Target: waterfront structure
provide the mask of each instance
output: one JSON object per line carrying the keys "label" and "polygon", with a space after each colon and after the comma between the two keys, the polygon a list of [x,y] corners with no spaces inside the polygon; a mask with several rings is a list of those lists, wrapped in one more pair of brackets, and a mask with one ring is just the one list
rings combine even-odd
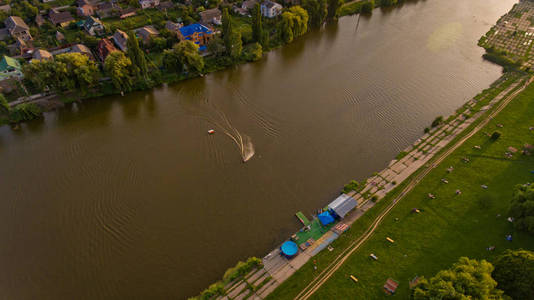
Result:
{"label": "waterfront structure", "polygon": [[334,213],[334,214],[340,218],[346,217],[344,216],[358,205],[358,202],[352,197],[346,194],[341,194],[341,195],[328,205],[328,209]]}
{"label": "waterfront structure", "polygon": [[211,39],[212,39],[214,34],[212,30],[208,27],[201,24],[196,23],[186,26],[180,28],[178,36],[180,40],[189,40],[193,42],[198,45],[201,51],[206,50],[206,46]]}
{"label": "waterfront structure", "polygon": [[261,13],[264,17],[271,18],[277,17],[277,16],[281,14],[282,10],[282,6],[280,4],[270,1],[264,1],[261,5],[260,7]]}

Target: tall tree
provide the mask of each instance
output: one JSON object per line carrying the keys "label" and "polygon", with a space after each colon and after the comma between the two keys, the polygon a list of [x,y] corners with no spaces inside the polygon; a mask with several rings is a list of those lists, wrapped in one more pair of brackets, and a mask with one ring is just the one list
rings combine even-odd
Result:
{"label": "tall tree", "polygon": [[238,30],[234,30],[231,17],[228,12],[228,8],[223,8],[222,21],[223,37],[226,50],[226,53],[230,56],[235,59],[241,55],[242,49],[242,45],[241,32]]}
{"label": "tall tree", "polygon": [[510,211],[510,215],[514,218],[514,225],[517,229],[526,231],[534,235],[534,185],[523,184],[515,187],[515,191],[511,203]]}
{"label": "tall tree", "polygon": [[365,2],[364,2],[361,8],[361,12],[364,13],[368,14],[372,13],[373,10],[375,6],[375,1],[373,0],[369,0]]}
{"label": "tall tree", "polygon": [[148,79],[148,67],[145,56],[139,45],[139,42],[133,31],[128,31],[127,49],[127,53],[133,65],[137,67],[137,72],[141,76],[146,80]]}
{"label": "tall tree", "polygon": [[252,26],[253,40],[262,45],[266,44],[265,43],[263,28],[261,11],[259,3],[256,3],[254,8],[253,15]]}
{"label": "tall tree", "polygon": [[309,16],[309,25],[312,27],[320,27],[324,23],[327,13],[326,0],[302,0],[302,6],[307,12]]}
{"label": "tall tree", "polygon": [[327,22],[336,21],[338,17],[339,8],[340,8],[342,4],[342,0],[328,0],[328,5],[327,9],[328,9],[326,18]]}
{"label": "tall tree", "polygon": [[298,37],[302,35],[307,32],[308,18],[309,20],[308,13],[302,7],[298,6],[292,6],[289,10],[282,13],[282,19],[280,23],[280,32],[282,39],[285,43],[289,43],[293,41],[293,38]]}
{"label": "tall tree", "polygon": [[124,53],[120,51],[114,51],[106,57],[104,64],[104,69],[106,73],[111,79],[113,84],[118,90],[123,91],[131,91],[133,84],[133,80],[132,63],[130,59],[126,57]]}
{"label": "tall tree", "polygon": [[495,263],[495,269],[492,274],[495,279],[498,283],[498,288],[503,290],[505,294],[515,299],[534,300],[534,252],[523,250],[512,250],[508,249],[501,255],[497,259]]}
{"label": "tall tree", "polygon": [[501,299],[503,292],[497,288],[497,283],[491,276],[493,269],[492,264],[484,260],[480,261],[470,259],[466,257],[461,257],[457,263],[455,263],[451,269],[441,271],[435,276],[428,280],[422,277],[413,291],[413,299]]}
{"label": "tall tree", "polygon": [[[97,84],[100,76],[100,73],[95,62],[89,59],[86,55],[79,53],[66,53],[55,56],[55,62],[61,65],[62,72],[66,73],[67,80],[71,83],[70,89],[73,88],[80,91],[84,94],[88,91],[89,88]],[[67,71],[63,72],[65,68]]]}
{"label": "tall tree", "polygon": [[165,50],[163,56],[163,64],[167,70],[175,72],[201,72],[204,66],[204,61],[202,57],[199,53],[199,46],[188,40],[186,40],[174,45],[172,49]]}
{"label": "tall tree", "polygon": [[230,42],[230,37],[232,33],[232,29],[231,18],[228,11],[228,8],[224,8],[222,12],[221,23],[222,21],[222,35],[225,42],[225,46],[228,46]]}

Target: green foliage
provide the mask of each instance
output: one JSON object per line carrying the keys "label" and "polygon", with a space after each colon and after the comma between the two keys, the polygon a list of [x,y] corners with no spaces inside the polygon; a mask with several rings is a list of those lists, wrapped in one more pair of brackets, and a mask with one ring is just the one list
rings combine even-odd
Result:
{"label": "green foliage", "polygon": [[409,153],[405,151],[401,151],[396,157],[397,160],[399,160],[405,157],[405,156]]}
{"label": "green foliage", "polygon": [[507,57],[507,52],[505,51],[498,51],[493,48],[486,48],[486,52],[483,56],[483,58],[496,64],[503,66],[505,72],[517,71],[521,67],[522,63],[522,61],[518,60],[519,61],[515,61]]}
{"label": "green foliage", "polygon": [[325,21],[327,13],[326,0],[302,0],[302,6],[307,12],[309,16],[309,25],[313,27],[320,27]]}
{"label": "green foliage", "polygon": [[81,91],[84,95],[90,87],[95,86],[98,82],[100,75],[98,68],[95,62],[91,60],[85,55],[78,53],[66,53],[55,56],[55,60],[37,61],[33,61],[23,66],[23,71],[25,78],[29,80],[37,87],[42,90],[47,87],[57,92],[76,90]]}
{"label": "green foliage", "polygon": [[438,126],[443,123],[443,116],[439,116],[435,118],[431,124],[432,129],[433,128]]}
{"label": "green foliage", "polygon": [[16,123],[24,121],[28,121],[36,119],[42,116],[42,112],[40,108],[34,103],[23,103],[14,107],[10,112],[9,117],[9,122]]}
{"label": "green foliage", "polygon": [[148,80],[148,67],[145,56],[139,45],[139,42],[133,31],[128,31],[127,50],[127,54],[131,61],[134,66],[136,67],[135,70],[136,75]]}
{"label": "green foliage", "polygon": [[243,52],[243,58],[248,61],[256,61],[262,58],[262,46],[258,43],[254,43],[246,46],[244,51]]}
{"label": "green foliage", "polygon": [[177,72],[186,72],[199,73],[203,70],[204,66],[204,62],[203,58],[199,55],[199,47],[194,43],[188,40],[186,40],[174,45],[172,49],[165,50],[163,54],[163,64],[166,69],[170,71]]}
{"label": "green foliage", "polygon": [[130,59],[125,56],[123,52],[119,51],[115,51],[108,55],[104,63],[104,69],[106,73],[111,79],[113,84],[117,90],[124,91],[131,91],[133,83],[133,73],[132,63]]}
{"label": "green foliage", "polygon": [[302,35],[307,32],[308,17],[308,13],[302,7],[298,6],[292,6],[289,10],[282,13],[282,19],[279,24],[282,39],[285,43],[289,43],[293,41],[293,39]]}
{"label": "green foliage", "polygon": [[398,2],[398,0],[381,0],[381,6],[387,7],[388,6],[393,6],[397,4]]}
{"label": "green foliage", "polygon": [[10,107],[5,97],[1,92],[0,95],[0,116],[1,116],[5,117],[9,115],[10,109]]}
{"label": "green foliage", "polygon": [[501,132],[499,131],[494,131],[490,137],[491,140],[495,141],[500,138],[501,134]]}
{"label": "green foliage", "polygon": [[372,13],[373,10],[375,6],[375,1],[373,0],[368,1],[364,2],[361,8],[361,12],[364,13],[368,14]]}
{"label": "green foliage", "polygon": [[252,24],[252,36],[254,41],[261,44],[262,46],[266,44],[265,34],[263,30],[262,17],[261,13],[260,4],[256,3],[252,16],[253,17]]}
{"label": "green foliage", "polygon": [[327,14],[326,18],[327,22],[336,21],[339,15],[339,11],[342,4],[343,3],[342,0],[328,0],[327,13]]}
{"label": "green foliage", "polygon": [[224,295],[224,284],[221,282],[216,282],[208,287],[208,288],[201,293],[200,298],[200,299],[204,300],[205,299],[207,300],[220,295]]}
{"label": "green foliage", "polygon": [[258,267],[262,267],[262,263],[261,259],[255,257],[251,257],[245,262],[240,261],[233,267],[229,269],[224,273],[223,278],[223,282],[228,283],[240,277],[244,276],[252,270],[253,268]]}
{"label": "green foliage", "polygon": [[494,268],[491,263],[484,260],[479,261],[465,257],[461,257],[457,263],[455,263],[451,269],[441,271],[435,276],[428,280],[422,277],[413,292],[413,299],[501,299],[503,291],[496,289],[497,283],[490,275]]}
{"label": "green foliage", "polygon": [[343,187],[343,193],[348,193],[352,191],[357,191],[359,186],[360,186],[359,182],[355,181],[356,180],[351,180],[350,182]]}
{"label": "green foliage", "polygon": [[506,295],[510,296],[514,299],[533,300],[534,296],[533,287],[534,289],[534,252],[523,250],[512,250],[508,249],[501,255],[497,259],[494,264],[495,268],[492,275],[498,283],[498,288],[504,291]]}
{"label": "green foliage", "polygon": [[520,230],[526,231],[534,235],[534,185],[530,184],[524,184],[522,185],[517,185],[515,189],[514,195],[512,199],[509,213],[514,219],[514,227]]}

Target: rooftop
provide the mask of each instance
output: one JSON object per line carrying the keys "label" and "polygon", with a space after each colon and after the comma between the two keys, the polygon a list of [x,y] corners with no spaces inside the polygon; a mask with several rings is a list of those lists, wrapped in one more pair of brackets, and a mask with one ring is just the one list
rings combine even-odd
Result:
{"label": "rooftop", "polygon": [[195,33],[205,33],[210,34],[213,32],[209,28],[201,24],[196,23],[194,24],[193,24],[182,27],[179,29],[181,33],[184,37],[187,36],[189,36]]}

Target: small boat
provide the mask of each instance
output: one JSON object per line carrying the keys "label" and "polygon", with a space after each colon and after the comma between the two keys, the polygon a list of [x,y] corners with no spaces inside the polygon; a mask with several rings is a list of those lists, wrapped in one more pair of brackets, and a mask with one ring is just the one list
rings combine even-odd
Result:
{"label": "small boat", "polygon": [[214,134],[215,132],[215,130],[211,129],[209,131],[208,129],[208,134]]}

